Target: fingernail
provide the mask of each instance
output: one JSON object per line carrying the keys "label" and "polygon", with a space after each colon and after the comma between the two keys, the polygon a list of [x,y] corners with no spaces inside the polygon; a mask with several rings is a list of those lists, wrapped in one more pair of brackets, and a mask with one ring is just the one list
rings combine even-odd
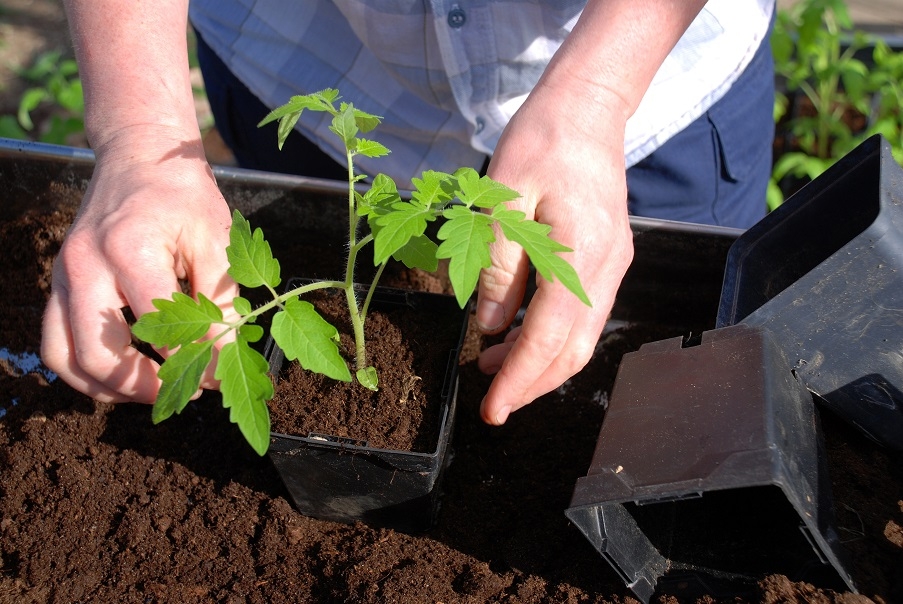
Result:
{"label": "fingernail", "polygon": [[505,318],[505,314],[503,306],[497,302],[485,300],[478,303],[476,314],[476,321],[480,328],[485,331],[494,331],[500,328],[504,324]]}
{"label": "fingernail", "polygon": [[496,416],[496,425],[503,425],[507,419],[510,414],[511,408],[510,406],[506,406],[499,410]]}

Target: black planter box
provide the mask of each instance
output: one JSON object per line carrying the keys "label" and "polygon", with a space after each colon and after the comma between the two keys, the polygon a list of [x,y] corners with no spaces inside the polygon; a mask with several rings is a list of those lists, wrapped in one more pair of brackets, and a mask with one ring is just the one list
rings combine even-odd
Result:
{"label": "black planter box", "polygon": [[[727,253],[742,231],[735,229],[631,217],[630,222],[634,237],[634,259],[619,289],[612,315],[612,322],[693,334],[714,329]],[[345,247],[347,212],[347,185],[341,182],[214,166],[217,183],[230,207],[238,209],[254,224],[263,228],[271,242],[278,235],[296,240],[298,235],[286,232],[294,225],[304,225],[330,248],[341,252]],[[90,150],[0,139],[0,178],[15,183],[0,208],[0,217],[12,218],[28,210],[53,207],[62,190],[77,201],[83,195],[94,167],[94,156]],[[355,445],[318,442],[314,444],[326,449],[352,451]],[[375,452],[371,459],[374,464],[381,463],[381,452]],[[757,513],[758,507],[744,506],[745,513]],[[449,407],[446,423],[454,418],[454,407]],[[290,448],[304,438],[290,437]],[[280,262],[287,263],[291,258],[280,255]],[[274,442],[272,450],[283,448]]]}
{"label": "black planter box", "polygon": [[[303,514],[315,518],[344,522],[361,522],[413,533],[425,531],[432,527],[438,510],[441,480],[451,455],[450,444],[453,432],[458,384],[458,361],[468,321],[469,310],[460,308],[453,296],[378,287],[371,303],[372,310],[385,310],[395,307],[406,307],[417,311],[445,317],[451,322],[460,324],[457,340],[448,342],[449,352],[441,396],[442,411],[437,444],[431,452],[424,453],[374,448],[362,441],[325,434],[291,435],[273,433],[268,454],[283,480],[298,510]],[[284,362],[283,351],[270,340],[267,354],[272,374],[277,376]],[[296,279],[288,284],[288,290],[298,286]]]}

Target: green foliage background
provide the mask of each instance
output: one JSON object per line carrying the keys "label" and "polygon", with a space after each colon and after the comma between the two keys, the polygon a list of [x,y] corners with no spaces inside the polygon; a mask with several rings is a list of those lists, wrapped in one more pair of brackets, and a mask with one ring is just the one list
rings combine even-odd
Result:
{"label": "green foliage background", "polygon": [[872,135],[881,133],[891,144],[898,163],[903,161],[903,53],[890,48],[881,38],[856,30],[844,0],[804,0],[790,8],[778,12],[772,39],[777,85],[775,104],[776,140],[779,146],[766,200],[772,210],[802,184],[817,177],[834,163]]}

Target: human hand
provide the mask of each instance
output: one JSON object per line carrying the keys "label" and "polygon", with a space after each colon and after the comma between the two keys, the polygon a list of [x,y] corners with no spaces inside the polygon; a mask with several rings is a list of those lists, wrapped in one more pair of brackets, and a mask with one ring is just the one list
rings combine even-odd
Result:
{"label": "human hand", "polygon": [[[509,205],[552,227],[551,237],[576,251],[564,256],[574,266],[593,305],[588,307],[559,283],[548,282],[537,275],[537,289],[527,309],[522,326],[512,330],[501,343],[482,352],[478,366],[486,373],[497,373],[481,405],[481,416],[487,423],[501,425],[514,410],[555,389],[585,366],[591,357],[614,302],[616,291],[634,255],[626,205],[626,177],[623,149],[623,120],[607,119],[601,109],[592,124],[573,113],[574,105],[545,101],[549,91],[537,89],[514,116],[498,144],[488,171],[491,177],[519,191],[523,197]],[[504,239],[499,231],[491,249],[493,265],[481,275],[476,319],[484,333],[498,333],[510,325],[522,302],[529,266],[522,248]]]}
{"label": "human hand", "polygon": [[[97,165],[80,209],[54,264],[52,290],[44,317],[41,353],[46,365],[74,388],[102,402],[135,401],[153,403],[161,382],[157,377],[158,364],[131,346],[131,332],[121,309],[128,306],[136,317],[154,309],[152,299],[167,298],[180,289],[180,279],[189,281],[192,294],[202,292],[223,308],[229,308],[238,288],[226,273],[228,266],[225,252],[232,217],[204,157],[200,141],[186,141],[176,132],[150,133],[134,127],[123,136],[113,137],[97,150]],[[211,372],[200,384],[207,388],[216,386]]]}

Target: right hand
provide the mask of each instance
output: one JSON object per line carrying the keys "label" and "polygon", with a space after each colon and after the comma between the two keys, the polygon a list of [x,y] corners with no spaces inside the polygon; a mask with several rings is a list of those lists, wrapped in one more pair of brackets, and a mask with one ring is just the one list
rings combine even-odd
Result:
{"label": "right hand", "polygon": [[[178,132],[146,132],[139,126],[109,140],[96,152],[97,164],[82,204],[53,267],[52,291],[44,316],[41,352],[44,363],[71,386],[101,402],[135,401],[153,403],[159,389],[158,364],[131,345],[131,333],[121,309],[128,306],[136,317],[153,310],[152,299],[171,297],[184,279],[190,283],[192,296],[201,292],[226,310],[239,290],[227,273],[228,264],[225,249],[229,243],[230,211],[217,186],[198,139],[188,140]],[[205,388],[217,387],[210,369],[200,385]]]}
{"label": "right hand", "polygon": [[[537,86],[509,123],[498,144],[486,173],[519,192],[523,196],[507,205],[550,227],[553,239],[574,251],[562,255],[578,273],[592,306],[587,306],[560,283],[537,277],[537,286],[521,325],[508,333],[503,342],[481,352],[479,366],[485,373],[497,373],[480,407],[483,420],[492,425],[504,424],[509,414],[561,385],[588,364],[615,301],[615,295],[633,258],[633,235],[629,224],[624,156],[624,114],[601,100],[601,95],[581,100],[576,88],[560,90],[548,85]],[[509,326],[521,305],[529,274],[527,258],[522,248],[500,234],[491,246],[492,266],[481,273],[476,319],[484,333],[498,333]],[[574,120],[573,106],[592,108]]]}

